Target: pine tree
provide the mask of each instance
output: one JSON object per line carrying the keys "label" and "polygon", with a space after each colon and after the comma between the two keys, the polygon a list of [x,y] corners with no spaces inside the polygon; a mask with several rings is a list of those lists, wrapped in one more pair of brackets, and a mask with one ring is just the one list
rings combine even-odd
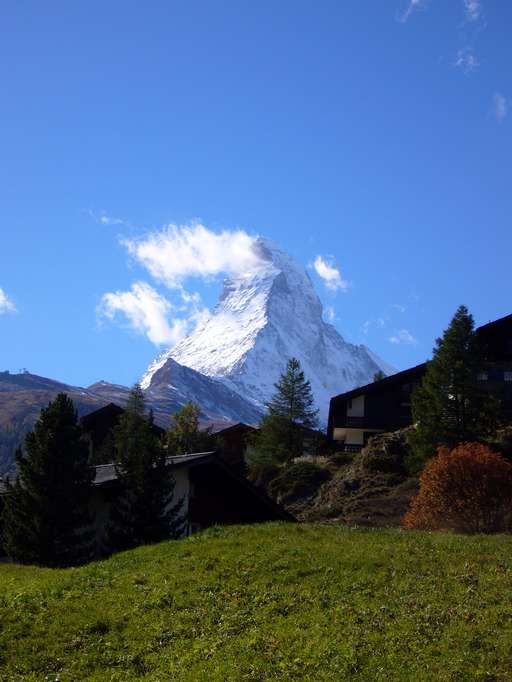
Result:
{"label": "pine tree", "polygon": [[381,370],[379,369],[373,376],[373,382],[376,382],[386,378],[386,374]]}
{"label": "pine tree", "polygon": [[183,406],[181,410],[172,414],[172,425],[168,430],[166,434],[166,440],[169,455],[182,455],[190,453],[199,452],[207,450],[209,446],[210,430],[201,430],[199,426],[200,408],[194,403],[189,401]]}
{"label": "pine tree", "polygon": [[181,499],[170,506],[175,488],[175,481],[166,464],[166,452],[162,444],[154,433],[152,422],[147,418],[144,394],[138,383],[131,391],[125,410],[113,432],[115,465],[121,492],[115,499],[110,509],[110,522],[107,528],[105,540],[105,549],[110,552],[117,551],[178,536],[183,528],[186,519],[180,514],[185,500]]}
{"label": "pine tree", "polygon": [[461,442],[478,440],[495,431],[498,408],[496,400],[478,385],[477,376],[484,368],[484,360],[474,329],[474,321],[465,306],[460,306],[442,337],[438,339],[421,385],[412,395],[412,414],[417,429],[409,436],[413,451],[412,466],[417,468],[428,458],[434,455],[440,445],[452,447]]}
{"label": "pine tree", "polygon": [[91,518],[87,509],[94,473],[88,462],[88,448],[81,439],[81,433],[73,403],[66,394],[60,394],[41,411],[40,416],[33,429],[25,437],[25,453],[19,448],[16,453],[17,474],[13,482],[8,481],[4,500],[3,523],[3,545],[9,556],[17,562],[49,566],[66,566],[79,563],[93,556]]}
{"label": "pine tree", "polygon": [[306,433],[317,425],[318,419],[318,412],[314,407],[314,400],[311,389],[310,382],[306,380],[298,360],[292,357],[288,362],[285,371],[275,385],[276,392],[267,405],[268,413],[261,421],[259,431],[252,440],[251,466],[256,463],[266,465],[275,462],[285,462],[303,454],[303,446]]}

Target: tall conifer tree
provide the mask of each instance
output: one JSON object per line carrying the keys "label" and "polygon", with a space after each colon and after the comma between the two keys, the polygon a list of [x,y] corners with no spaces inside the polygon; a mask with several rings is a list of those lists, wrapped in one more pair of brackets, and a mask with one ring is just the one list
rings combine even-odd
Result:
{"label": "tall conifer tree", "polygon": [[316,427],[318,420],[318,412],[315,408],[310,383],[305,377],[299,362],[296,358],[291,358],[288,362],[285,371],[275,385],[276,392],[267,405],[268,413],[261,421],[259,431],[253,439],[252,444],[252,462],[262,464],[269,464],[273,462],[284,462],[303,454],[303,448],[306,431]]}
{"label": "tall conifer tree", "polygon": [[113,432],[116,472],[122,489],[121,494],[117,495],[111,507],[110,522],[106,534],[105,543],[107,551],[118,551],[139,545],[151,543],[178,536],[184,526],[185,520],[181,513],[184,500],[178,500],[174,505],[170,505],[175,487],[175,481],[166,464],[166,452],[154,431],[146,413],[145,400],[141,387],[137,384],[132,389],[124,412]]}
{"label": "tall conifer tree", "polygon": [[410,437],[415,459],[418,466],[429,457],[434,455],[439,445],[453,446],[460,442],[477,440],[490,434],[496,428],[498,408],[497,400],[479,386],[478,375],[485,369],[484,360],[474,328],[473,318],[465,306],[460,306],[442,337],[438,339],[421,385],[412,395],[412,412],[416,428]]}
{"label": "tall conifer tree", "polygon": [[42,412],[32,431],[27,434],[25,441],[25,453],[19,448],[16,454],[17,474],[13,483],[8,481],[4,500],[3,523],[3,545],[9,556],[17,562],[49,566],[64,566],[76,564],[91,558],[93,554],[91,520],[87,507],[94,473],[88,462],[88,448],[82,440],[76,412],[70,397],[60,393]]}

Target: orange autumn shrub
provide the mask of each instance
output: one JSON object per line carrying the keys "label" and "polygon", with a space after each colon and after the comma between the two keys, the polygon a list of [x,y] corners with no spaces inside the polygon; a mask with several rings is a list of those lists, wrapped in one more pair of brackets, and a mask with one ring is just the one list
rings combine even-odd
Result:
{"label": "orange autumn shrub", "polygon": [[420,492],[411,502],[410,508],[402,520],[403,525],[408,528],[434,530],[453,530],[458,532],[477,533],[503,532],[512,530],[512,465],[501,456],[493,452],[486,446],[479,443],[463,443],[452,449],[443,447],[439,449],[436,456],[427,463],[420,477]]}

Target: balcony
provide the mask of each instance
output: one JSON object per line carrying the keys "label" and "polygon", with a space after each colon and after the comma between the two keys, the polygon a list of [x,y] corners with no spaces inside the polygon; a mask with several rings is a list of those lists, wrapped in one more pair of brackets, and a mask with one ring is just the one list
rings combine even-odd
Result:
{"label": "balcony", "polygon": [[345,426],[347,427],[351,427],[360,428],[364,426],[364,417],[353,417],[347,416],[345,420]]}
{"label": "balcony", "polygon": [[[353,454],[358,453],[361,451],[364,446],[363,444],[343,444],[341,448],[341,451],[347,453]],[[339,451],[338,448],[337,451]]]}

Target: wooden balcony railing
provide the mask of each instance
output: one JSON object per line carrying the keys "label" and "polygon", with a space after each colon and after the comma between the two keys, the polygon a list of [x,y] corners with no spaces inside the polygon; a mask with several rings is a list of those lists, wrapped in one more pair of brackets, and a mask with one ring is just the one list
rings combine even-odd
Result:
{"label": "wooden balcony railing", "polygon": [[347,427],[363,427],[364,425],[364,417],[351,417],[347,416],[345,420],[345,423]]}

